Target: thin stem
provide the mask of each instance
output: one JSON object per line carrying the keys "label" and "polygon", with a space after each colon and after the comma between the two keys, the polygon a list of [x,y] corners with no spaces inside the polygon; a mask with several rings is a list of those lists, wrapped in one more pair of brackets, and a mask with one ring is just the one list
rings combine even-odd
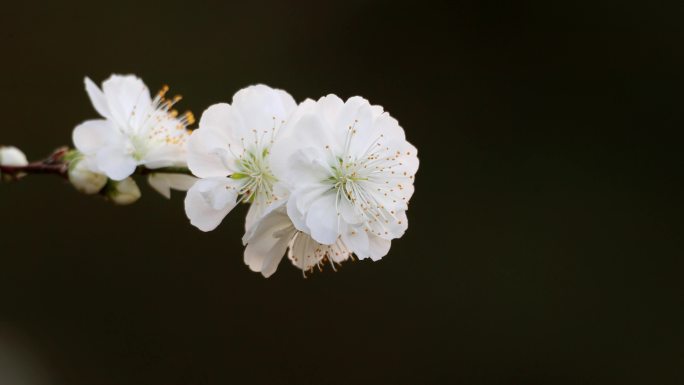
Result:
{"label": "thin stem", "polygon": [[[15,179],[19,179],[19,177],[32,174],[50,174],[57,175],[63,178],[68,178],[68,172],[69,164],[65,156],[69,151],[68,147],[63,147],[56,150],[44,160],[33,162],[25,166],[18,166],[0,165],[0,174],[4,176],[9,176]],[[186,167],[168,167],[152,169],[141,166],[136,169],[134,174],[141,175],[148,175],[152,173],[180,174],[187,175],[192,175],[191,171]]]}
{"label": "thin stem", "polygon": [[40,161],[31,163],[25,166],[6,166],[0,165],[0,174],[14,176],[12,177],[17,177],[22,174],[52,174],[67,178],[68,165],[65,163],[50,164]]}

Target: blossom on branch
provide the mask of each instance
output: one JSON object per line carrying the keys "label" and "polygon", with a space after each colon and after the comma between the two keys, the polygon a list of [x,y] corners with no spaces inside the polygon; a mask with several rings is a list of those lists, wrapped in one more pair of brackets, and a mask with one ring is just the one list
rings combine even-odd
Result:
{"label": "blossom on branch", "polygon": [[286,206],[265,215],[246,235],[245,261],[251,268],[267,275],[275,269],[273,263],[280,260],[287,247],[290,260],[305,271],[327,259],[332,263],[344,260],[352,253],[360,259],[378,260],[388,253],[392,239],[401,237],[408,226],[406,211],[414,190],[413,182],[418,166],[417,150],[405,138],[404,131],[395,120],[379,106],[373,106],[364,98],[352,97],[345,102],[334,95],[329,95],[316,101],[308,100],[302,103],[283,128],[280,138],[271,149],[273,172],[281,188],[290,191]]}
{"label": "blossom on branch", "polygon": [[261,85],[256,85],[240,90],[233,96],[232,104],[221,103],[210,106],[202,115],[198,129],[193,132],[188,143],[188,168],[201,180],[188,191],[185,202],[186,213],[192,224],[203,231],[210,231],[216,228],[227,214],[240,202],[251,203],[246,222],[247,230],[258,219],[268,206],[279,198],[274,186],[277,180],[272,173],[272,163],[270,157],[270,149],[279,136],[280,128],[297,106],[294,99],[284,91]]}
{"label": "blossom on branch", "polygon": [[[186,127],[194,122],[193,116],[189,111],[181,116],[172,107],[182,98],[178,95],[170,100],[165,97],[168,90],[166,86],[155,96],[151,97],[149,90],[142,80],[132,75],[113,75],[102,83],[101,89],[88,78],[84,78],[86,90],[95,109],[103,118],[85,121],[73,130],[73,141],[76,147],[84,157],[85,164],[92,172],[105,174],[114,181],[121,181],[132,175],[140,165],[148,169],[157,169],[167,167],[186,167],[186,156],[185,145],[190,132]],[[188,185],[188,180],[178,182],[161,177],[149,180],[155,189],[167,197],[169,188],[182,188]]]}

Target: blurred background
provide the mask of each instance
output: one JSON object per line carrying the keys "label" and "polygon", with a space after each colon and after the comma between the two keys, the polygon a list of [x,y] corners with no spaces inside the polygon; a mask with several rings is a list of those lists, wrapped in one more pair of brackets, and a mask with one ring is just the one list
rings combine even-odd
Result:
{"label": "blurred background", "polygon": [[229,101],[235,91],[255,82],[286,89],[298,100],[334,92],[344,98],[359,94],[386,108],[404,127],[408,138],[419,150],[421,164],[409,213],[410,229],[381,262],[356,261],[303,278],[301,272],[284,261],[270,280],[252,272],[243,264],[241,243],[245,206],[232,214],[217,231],[204,234],[188,224],[179,193],[167,202],[143,183],[143,199],[133,206],[119,207],[78,193],[58,177],[39,176],[0,186],[0,384],[112,384],[680,384],[684,383],[684,301],[681,188],[684,67],[684,3],[620,1],[420,2],[380,1],[256,1],[5,2],[0,13],[0,104],[3,108],[0,143],[20,146],[32,160],[41,158],[60,145],[69,144],[74,125],[97,116],[84,91],[84,75],[99,83],[112,73],[137,73],[153,91],[166,84],[185,97],[179,106],[198,115],[212,103]]}

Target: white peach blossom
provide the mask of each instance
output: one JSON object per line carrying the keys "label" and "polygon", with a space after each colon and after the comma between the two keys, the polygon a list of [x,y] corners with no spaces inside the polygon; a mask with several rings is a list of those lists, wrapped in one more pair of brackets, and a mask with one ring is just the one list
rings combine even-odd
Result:
{"label": "white peach blossom", "polygon": [[281,125],[285,122],[296,107],[296,103],[287,92],[262,85],[255,85],[240,90],[233,97],[231,104],[221,103],[210,106],[202,115],[198,129],[193,132],[188,142],[188,167],[200,180],[188,191],[185,202],[186,213],[192,224],[203,231],[210,231],[216,228],[227,214],[240,202],[251,203],[246,222],[246,228],[249,229],[253,223],[270,204],[279,198],[273,189],[276,180],[271,171],[273,165],[270,158],[270,148],[278,138]]}

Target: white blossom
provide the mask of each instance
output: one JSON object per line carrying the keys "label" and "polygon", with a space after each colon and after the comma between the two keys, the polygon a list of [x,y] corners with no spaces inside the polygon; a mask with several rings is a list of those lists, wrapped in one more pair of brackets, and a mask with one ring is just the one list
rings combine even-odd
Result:
{"label": "white blossom", "polygon": [[188,166],[194,175],[201,179],[188,192],[185,202],[186,213],[192,224],[203,231],[210,231],[216,228],[226,215],[240,202],[251,203],[246,222],[246,228],[250,227],[256,218],[278,197],[274,190],[275,179],[271,171],[270,148],[279,135],[279,129],[296,107],[296,103],[291,96],[284,91],[257,84],[240,90],[233,96],[232,104],[221,103],[210,106],[202,115],[198,129],[193,132],[188,142]]}
{"label": "white blossom", "polygon": [[[121,181],[133,174],[138,166],[154,169],[166,167],[186,167],[186,154],[185,145],[190,133],[186,126],[195,122],[192,114],[188,112],[179,117],[177,111],[172,109],[173,105],[180,100],[179,95],[170,100],[164,98],[169,88],[165,86],[153,99],[145,83],[137,77],[130,75],[113,75],[102,83],[102,89],[98,88],[89,78],[85,78],[86,90],[96,111],[101,115],[103,119],[89,120],[74,128],[73,139],[76,148],[84,155],[91,171],[104,174],[116,181]],[[167,197],[169,188],[187,185],[186,181],[177,183],[166,177],[151,178],[150,182],[155,189]]]}
{"label": "white blossom", "polygon": [[308,100],[301,104],[282,132],[282,138],[274,144],[271,150],[271,162],[274,176],[292,192],[287,203],[287,214],[297,230],[310,235],[312,239],[324,245],[335,245],[339,240],[359,258],[381,259],[389,250],[391,240],[402,236],[408,225],[406,214],[409,200],[414,191],[413,180],[419,164],[416,148],[406,141],[404,132],[396,120],[378,106],[372,106],[363,98],[353,97],[344,102],[334,94],[316,101]]}

